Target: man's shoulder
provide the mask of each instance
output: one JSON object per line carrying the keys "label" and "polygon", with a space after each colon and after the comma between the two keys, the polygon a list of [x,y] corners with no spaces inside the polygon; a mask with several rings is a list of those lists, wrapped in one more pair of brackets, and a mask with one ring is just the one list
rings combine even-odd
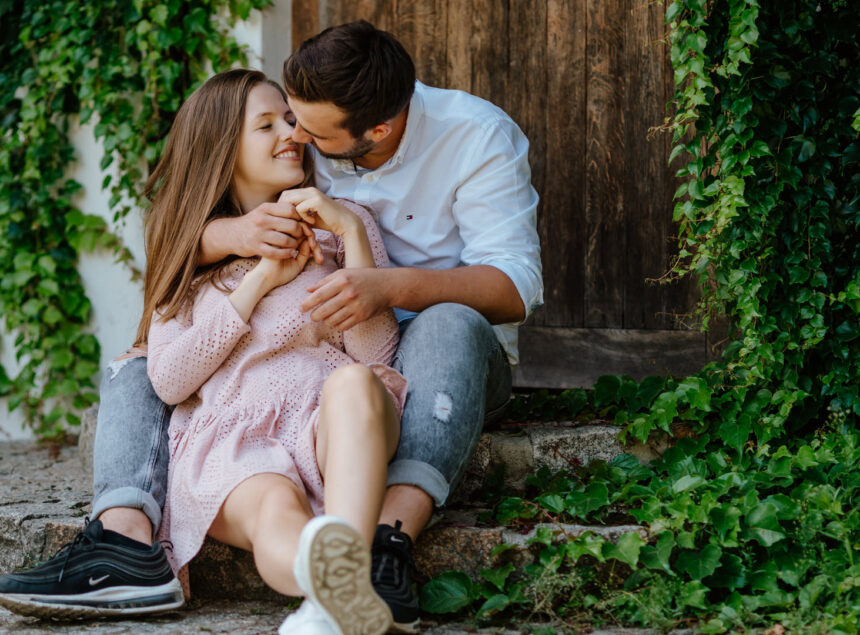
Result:
{"label": "man's shoulder", "polygon": [[439,124],[449,126],[458,126],[462,125],[482,129],[501,123],[513,122],[509,115],[493,103],[480,97],[461,90],[435,87],[425,85],[418,82],[415,87],[422,100],[424,117]]}

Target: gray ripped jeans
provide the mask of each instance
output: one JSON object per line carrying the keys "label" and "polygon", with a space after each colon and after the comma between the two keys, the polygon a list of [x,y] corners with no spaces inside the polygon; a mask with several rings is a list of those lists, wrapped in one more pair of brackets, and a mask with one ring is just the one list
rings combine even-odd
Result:
{"label": "gray ripped jeans", "polygon": [[[485,417],[501,410],[510,398],[511,372],[504,352],[487,320],[471,308],[449,303],[432,306],[401,326],[401,340],[392,365],[405,376],[409,384],[408,396],[401,423],[401,439],[395,456],[389,466],[388,485],[408,484],[417,486],[429,494],[437,505],[444,504],[453,486],[459,481],[476,446]],[[94,483],[93,518],[112,507],[129,507],[141,509],[151,521],[156,534],[160,525],[167,481],[169,455],[167,433],[172,409],[158,399],[147,376],[145,356],[113,362],[105,373],[101,388],[101,399],[94,449]]]}

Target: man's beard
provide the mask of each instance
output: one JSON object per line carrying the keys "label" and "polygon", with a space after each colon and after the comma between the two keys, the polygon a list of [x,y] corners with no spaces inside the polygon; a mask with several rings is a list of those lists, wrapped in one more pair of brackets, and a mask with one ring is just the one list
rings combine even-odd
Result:
{"label": "man's beard", "polygon": [[351,160],[364,156],[371,149],[376,145],[374,141],[366,138],[357,139],[352,147],[347,151],[339,153],[328,153],[321,150],[315,145],[316,150],[323,156],[330,159]]}

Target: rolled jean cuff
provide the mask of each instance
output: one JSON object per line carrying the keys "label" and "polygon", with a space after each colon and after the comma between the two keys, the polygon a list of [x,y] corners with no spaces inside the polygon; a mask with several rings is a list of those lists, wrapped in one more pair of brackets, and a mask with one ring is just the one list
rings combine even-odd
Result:
{"label": "rolled jean cuff", "polygon": [[443,475],[431,465],[421,461],[410,459],[398,459],[389,464],[387,485],[410,485],[418,487],[429,495],[437,506],[443,505],[449,495],[450,485]]}
{"label": "rolled jean cuff", "polygon": [[106,493],[94,500],[91,515],[91,519],[96,519],[104,512],[109,509],[121,507],[140,509],[149,519],[152,525],[153,538],[158,533],[162,517],[161,509],[152,495],[140,489],[133,487],[122,487]]}

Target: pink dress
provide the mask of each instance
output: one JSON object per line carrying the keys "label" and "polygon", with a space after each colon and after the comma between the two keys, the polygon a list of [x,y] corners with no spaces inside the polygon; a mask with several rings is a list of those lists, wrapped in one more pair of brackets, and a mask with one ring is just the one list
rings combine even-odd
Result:
{"label": "pink dress", "polygon": [[[157,393],[164,402],[177,404],[169,426],[170,462],[167,497],[160,536],[173,542],[171,563],[178,572],[197,554],[215,517],[228,494],[245,479],[260,473],[283,474],[305,492],[315,514],[321,513],[323,505],[323,484],[314,452],[321,390],[326,377],[336,368],[358,362],[369,365],[386,385],[400,413],[406,396],[406,380],[389,366],[398,342],[398,327],[391,310],[343,332],[312,321],[298,306],[309,295],[305,289],[336,270],[343,261],[342,241],[332,233],[314,230],[326,260],[321,266],[310,260],[303,272],[288,284],[276,288],[260,300],[247,324],[239,316],[223,291],[208,283],[197,293],[192,311],[165,322],[154,319],[149,332],[148,372]],[[387,257],[376,223],[365,209],[348,201],[340,201],[364,220],[377,268],[387,266]],[[231,291],[255,265],[257,259],[239,259],[227,265],[220,280]]]}

